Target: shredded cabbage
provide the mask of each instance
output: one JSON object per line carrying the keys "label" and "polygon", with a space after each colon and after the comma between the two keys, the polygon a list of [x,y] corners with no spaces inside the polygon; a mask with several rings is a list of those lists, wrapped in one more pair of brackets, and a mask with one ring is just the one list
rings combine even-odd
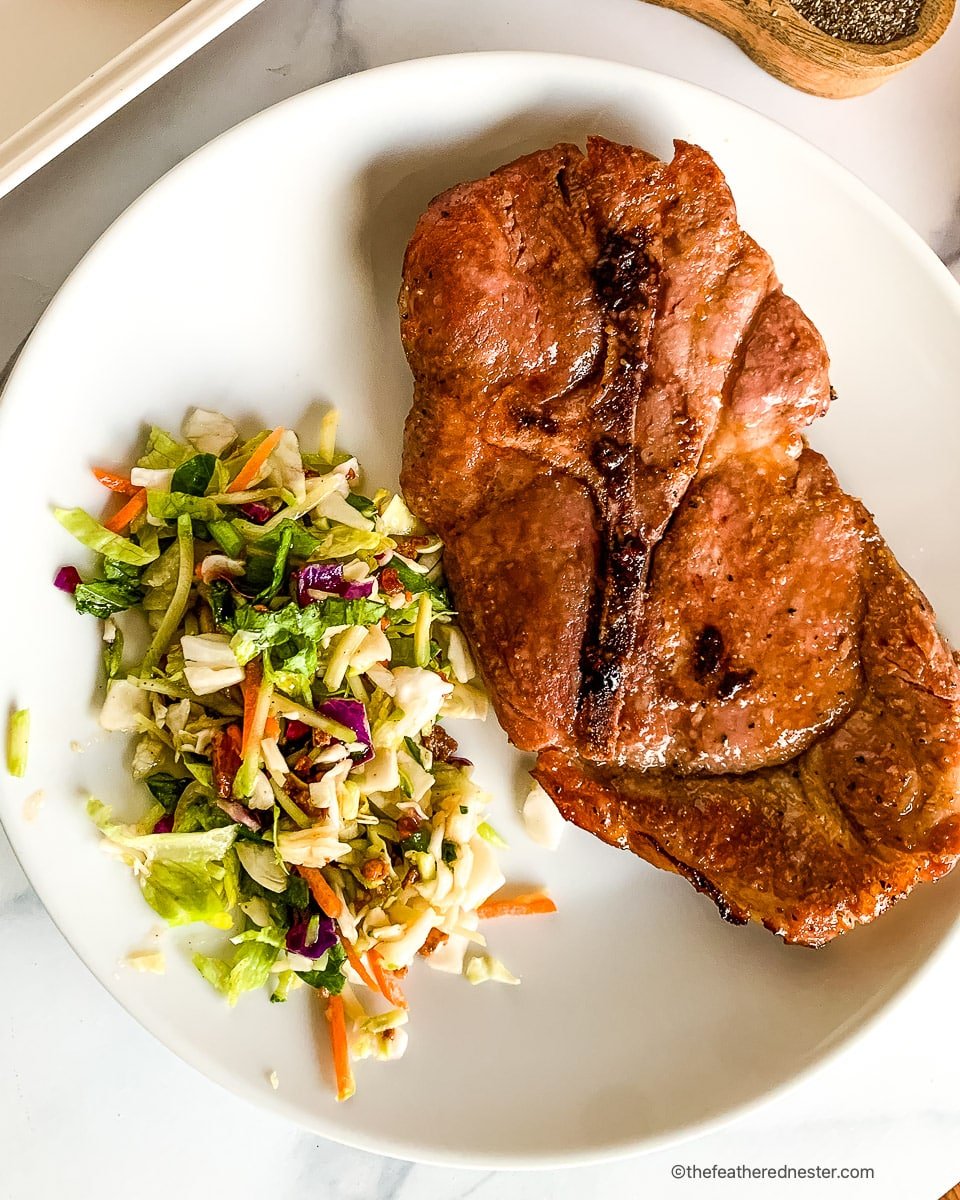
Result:
{"label": "shredded cabbage", "polygon": [[385,1013],[364,1007],[372,972],[406,970],[422,953],[435,970],[516,982],[497,960],[482,953],[464,965],[469,946],[485,947],[476,910],[505,883],[495,850],[505,845],[486,818],[490,801],[437,722],[449,716],[484,717],[488,704],[469,645],[458,627],[442,574],[442,545],[396,495],[361,496],[357,460],[335,451],[333,418],[324,420],[318,454],[303,453],[296,433],[286,429],[238,489],[231,484],[268,436],[266,430],[241,443],[229,417],[197,408],[183,422],[184,443],[155,428],[132,477],[147,490],[147,511],[122,538],[75,510],[57,510],[63,524],[103,556],[102,578],[79,583],[83,611],[107,617],[120,608],[140,609],[153,632],[146,656],[125,677],[119,630],[100,718],[104,727],[137,735],[131,768],[147,807],[141,820],[124,824],[96,798],[88,806],[108,851],[130,867],[147,902],[172,925],[203,921],[228,935],[220,952],[195,955],[196,970],[233,1004],[244,992],[265,986],[278,1004],[298,985],[342,998],[350,1057],[391,1059],[407,1046],[406,1012],[398,1003],[396,977],[377,975],[393,1006]]}

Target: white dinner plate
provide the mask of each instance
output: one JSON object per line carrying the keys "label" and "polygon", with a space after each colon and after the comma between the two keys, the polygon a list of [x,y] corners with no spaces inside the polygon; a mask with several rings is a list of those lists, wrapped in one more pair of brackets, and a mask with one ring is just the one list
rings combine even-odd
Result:
{"label": "white dinner plate", "polygon": [[[89,562],[50,516],[51,504],[102,505],[89,465],[126,463],[147,421],[175,428],[188,405],[218,407],[249,422],[316,430],[318,403],[340,407],[343,443],[358,453],[372,483],[395,484],[411,382],[400,347],[395,301],[404,246],[424,205],[440,190],[536,148],[597,132],[669,155],[674,137],[706,146],[729,177],[745,227],[772,253],[784,283],[820,326],[832,354],[837,403],[813,433],[849,490],[865,498],[901,561],[933,598],[947,631],[960,636],[956,525],[960,504],[960,303],[956,286],[922,241],[850,175],[796,137],[739,105],[684,83],[613,63],[534,54],[487,54],[404,63],[338,81],[283,103],[228,133],[171,172],[123,215],[74,271],[31,337],[0,404],[0,505],[5,533],[0,619],[5,638],[0,705],[30,706],[34,722],[27,779],[2,782],[2,821],[32,882],[63,933],[118,1001],[177,1053],[228,1088],[341,1142],[417,1160],[521,1167],[579,1163],[650,1147],[706,1127],[781,1088],[865,1026],[954,934],[960,878],[922,889],[888,916],[819,952],[785,946],[760,928],[732,928],[687,883],[571,829],[553,856],[527,841],[515,810],[526,764],[493,722],[454,730],[496,799],[493,820],[512,845],[503,858],[509,880],[548,887],[559,914],[490,925],[491,948],[524,979],[521,988],[480,987],[415,966],[408,977],[411,1047],[402,1062],[359,1064],[357,1097],[335,1104],[318,1007],[304,988],[283,1007],[252,994],[230,1011],[190,965],[187,947],[207,934],[166,934],[167,975],[139,976],[120,962],[157,924],[127,871],[100,852],[81,800],[88,790],[131,812],[122,738],[100,736],[92,703],[98,691],[98,632],[50,583],[60,562]],[[24,800],[40,788],[46,797],[37,819],[25,820]]]}

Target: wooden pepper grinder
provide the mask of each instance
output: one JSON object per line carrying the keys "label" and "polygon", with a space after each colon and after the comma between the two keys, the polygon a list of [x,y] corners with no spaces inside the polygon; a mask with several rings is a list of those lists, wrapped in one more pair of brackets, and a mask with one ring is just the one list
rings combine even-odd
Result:
{"label": "wooden pepper grinder", "polygon": [[771,75],[801,90],[824,97],[841,98],[862,94],[874,89],[933,45],[947,28],[956,0],[647,0],[687,14],[727,35]]}

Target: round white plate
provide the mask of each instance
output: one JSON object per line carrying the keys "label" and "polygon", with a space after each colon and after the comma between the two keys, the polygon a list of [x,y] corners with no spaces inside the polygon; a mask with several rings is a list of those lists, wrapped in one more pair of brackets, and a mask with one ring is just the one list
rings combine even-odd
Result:
{"label": "round white plate", "polygon": [[[396,1155],[433,1162],[518,1166],[581,1162],[660,1144],[723,1118],[789,1082],[853,1034],[896,995],[953,932],[960,880],[923,889],[890,916],[818,953],[783,946],[763,930],[731,928],[687,884],[571,829],[555,856],[527,842],[515,814],[524,763],[494,724],[456,730],[496,800],[494,819],[513,847],[503,858],[511,881],[545,885],[558,901],[558,916],[491,924],[490,945],[523,979],[522,988],[479,987],[417,967],[409,977],[411,1049],[401,1063],[359,1065],[357,1096],[344,1106],[334,1103],[317,1005],[301,991],[283,1008],[251,995],[231,1012],[189,965],[186,945],[207,935],[166,935],[167,976],[141,976],[119,964],[157,925],[127,872],[101,852],[81,805],[87,789],[128,812],[132,803],[120,739],[99,736],[91,704],[98,682],[97,628],[50,585],[57,564],[88,561],[50,516],[50,504],[102,504],[88,466],[128,462],[146,420],[175,428],[191,404],[221,408],[252,423],[315,429],[318,401],[341,408],[343,443],[357,451],[374,483],[395,483],[411,383],[399,344],[395,303],[403,246],[432,195],[537,147],[598,132],[669,155],[673,137],[695,141],[712,151],[732,184],[745,227],[772,252],[786,286],[820,325],[833,355],[838,402],[813,434],[850,490],[865,497],[902,561],[934,599],[947,630],[960,635],[955,526],[960,504],[960,306],[956,285],[917,237],[848,174],[800,140],[748,110],[687,84],[611,63],[548,56],[497,54],[406,63],[351,77],[287,101],[217,140],[159,182],[115,224],[72,275],[30,339],[0,404],[0,506],[5,528],[0,618],[5,640],[0,705],[30,706],[33,716],[30,770],[25,781],[3,780],[0,813],[17,853],[53,918],[98,977],[134,1015],[177,1053],[226,1086],[333,1139]],[[24,819],[24,800],[42,787],[46,800],[36,821]]]}

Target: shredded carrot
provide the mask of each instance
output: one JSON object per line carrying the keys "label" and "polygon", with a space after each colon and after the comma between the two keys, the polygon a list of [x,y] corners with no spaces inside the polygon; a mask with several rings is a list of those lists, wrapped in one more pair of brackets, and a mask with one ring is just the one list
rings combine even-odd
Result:
{"label": "shredded carrot", "polygon": [[249,662],[246,666],[242,689],[244,701],[243,718],[243,731],[241,745],[241,757],[246,758],[253,748],[252,743],[255,730],[255,715],[263,673],[261,660],[257,658]]}
{"label": "shredded carrot", "polygon": [[371,971],[383,996],[397,1008],[406,1009],[407,1003],[402,989],[394,973],[384,968],[378,951],[375,947],[368,952],[367,957]]}
{"label": "shredded carrot", "polygon": [[349,1058],[344,1003],[341,995],[331,995],[327,1001],[326,1016],[329,1023],[337,1089],[337,1101],[342,1102],[350,1098],[355,1092],[355,1083]]}
{"label": "shredded carrot", "polygon": [[284,427],[276,427],[256,448],[226,490],[230,493],[244,491],[254,482],[261,468],[278,444],[285,431]]}
{"label": "shredded carrot", "polygon": [[551,913],[557,911],[555,902],[544,893],[530,893],[501,898],[495,897],[481,904],[477,910],[478,916],[484,919],[503,916],[521,916]]}
{"label": "shredded carrot", "polygon": [[276,717],[269,715],[265,723],[264,730],[264,739],[275,739],[279,737],[280,731],[280,727],[279,722]]}
{"label": "shredded carrot", "polygon": [[361,980],[367,987],[376,992],[380,991],[376,981],[371,975],[353,946],[345,937],[341,937],[341,943],[349,963]]}
{"label": "shredded carrot", "polygon": [[338,918],[343,910],[342,902],[326,882],[318,868],[299,866],[297,871],[306,882],[315,900],[322,910],[331,918]]}
{"label": "shredded carrot", "polygon": [[133,520],[147,508],[147,494],[146,489],[138,489],[128,502],[108,520],[104,522],[104,527],[113,533],[119,534],[129,526]]}
{"label": "shredded carrot", "polygon": [[136,494],[140,489],[127,478],[110,471],[94,467],[92,472],[96,479],[110,491],[128,496]]}

